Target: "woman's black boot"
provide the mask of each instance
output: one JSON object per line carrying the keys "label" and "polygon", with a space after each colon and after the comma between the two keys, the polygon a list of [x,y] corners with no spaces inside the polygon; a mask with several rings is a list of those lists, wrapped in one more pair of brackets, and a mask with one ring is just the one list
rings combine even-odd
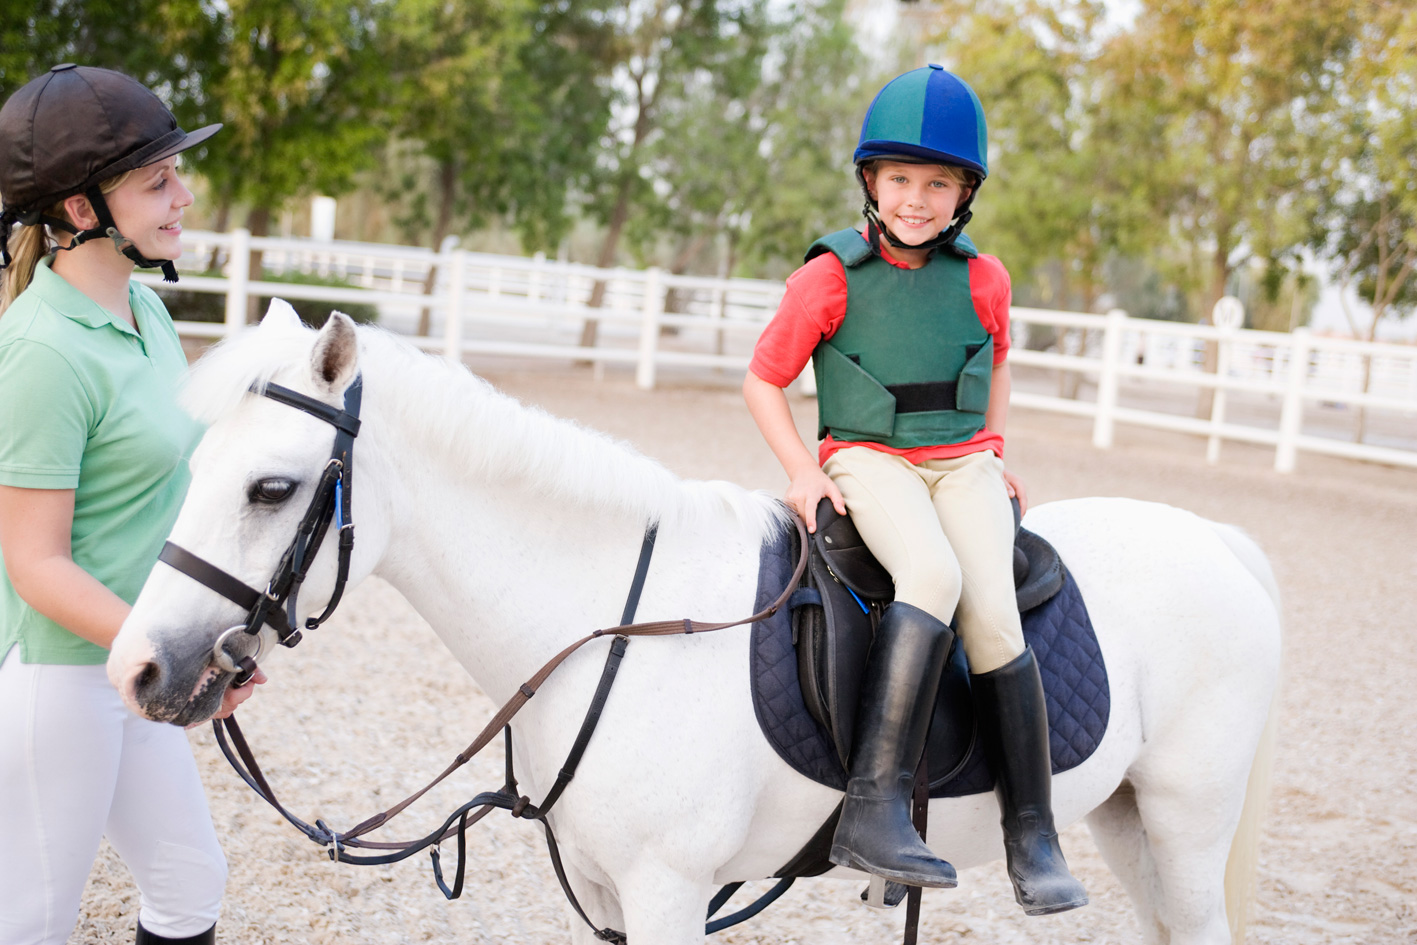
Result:
{"label": "woman's black boot", "polygon": [[215,925],[206,931],[193,936],[178,938],[173,938],[157,935],[148,931],[139,920],[136,935],[136,945],[216,945]]}
{"label": "woman's black boot", "polygon": [[834,864],[868,872],[909,886],[954,887],[957,882],[955,868],[929,851],[912,824],[910,807],[915,773],[922,754],[942,669],[954,636],[948,626],[927,613],[908,604],[896,602],[885,611],[869,653],[857,716],[847,792],[829,856]]}
{"label": "woman's black boot", "polygon": [[1016,899],[1028,915],[1042,915],[1065,911],[1085,905],[1089,901],[1084,887],[1071,875],[1059,845],[1051,809],[1051,760],[1045,698],[1037,663],[1031,648],[1000,669],[970,677],[978,713],[978,723],[987,759],[996,779],[995,789],[1000,802],[1008,871],[1014,887]]}

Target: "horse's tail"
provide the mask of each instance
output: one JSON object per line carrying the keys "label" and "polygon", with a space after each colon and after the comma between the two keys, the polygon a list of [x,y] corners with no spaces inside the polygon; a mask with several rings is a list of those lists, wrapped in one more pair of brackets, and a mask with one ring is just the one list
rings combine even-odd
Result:
{"label": "horse's tail", "polygon": [[[1244,939],[1249,910],[1254,897],[1259,844],[1270,797],[1278,726],[1279,688],[1276,684],[1265,725],[1253,759],[1240,820],[1235,832],[1226,866],[1224,883],[1227,915],[1233,944],[1240,945]],[[1280,595],[1269,561],[1257,544],[1241,531],[1231,526],[1217,525],[1217,531],[1224,542],[1263,587],[1274,603],[1277,620],[1280,613]]]}

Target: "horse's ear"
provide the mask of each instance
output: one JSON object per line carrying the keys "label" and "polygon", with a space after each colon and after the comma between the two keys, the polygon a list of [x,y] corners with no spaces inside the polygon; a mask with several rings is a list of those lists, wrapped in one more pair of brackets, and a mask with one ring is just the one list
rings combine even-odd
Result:
{"label": "horse's ear", "polygon": [[262,326],[293,328],[303,327],[303,324],[295,310],[287,300],[276,298],[272,298],[266,314],[261,321]]}
{"label": "horse's ear", "polygon": [[354,322],[341,312],[332,312],[319,334],[313,349],[311,364],[315,382],[331,392],[342,392],[353,380],[358,370],[357,357],[357,337]]}

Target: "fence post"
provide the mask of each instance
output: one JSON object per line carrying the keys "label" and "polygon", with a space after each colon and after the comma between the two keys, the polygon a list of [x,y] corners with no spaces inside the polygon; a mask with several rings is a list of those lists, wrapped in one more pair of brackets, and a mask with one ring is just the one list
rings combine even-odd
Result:
{"label": "fence post", "polygon": [[445,304],[445,357],[454,364],[462,364],[462,307],[464,291],[466,260],[466,250],[453,248],[439,265],[444,266],[447,276]]}
{"label": "fence post", "polygon": [[527,299],[533,302],[541,300],[541,287],[543,272],[546,266],[546,256],[544,252],[538,251],[532,257],[533,268],[531,269],[527,291]]}
{"label": "fence post", "polygon": [[1102,362],[1099,375],[1096,411],[1092,443],[1098,448],[1107,449],[1113,445],[1114,417],[1118,391],[1118,375],[1120,364],[1122,337],[1128,317],[1126,312],[1120,309],[1113,309],[1108,312],[1104,329]]}
{"label": "fence post", "polygon": [[1218,463],[1222,439],[1220,428],[1224,422],[1226,408],[1227,392],[1224,382],[1228,374],[1235,331],[1244,323],[1244,306],[1235,296],[1223,296],[1213,305],[1212,322],[1220,332],[1219,336],[1215,376],[1218,382],[1212,399],[1210,421],[1212,432],[1207,443],[1207,463],[1214,466]]}
{"label": "fence post", "polygon": [[640,389],[649,390],[655,386],[655,360],[660,329],[659,319],[663,306],[662,270],[658,267],[651,267],[646,274],[636,377],[636,384]]}
{"label": "fence post", "polygon": [[228,262],[228,282],[225,312],[225,328],[228,338],[246,325],[249,290],[250,254],[250,231],[244,228],[237,228],[231,232]]}
{"label": "fence post", "polygon": [[1299,327],[1290,332],[1290,354],[1289,373],[1280,420],[1274,470],[1280,473],[1293,473],[1296,463],[1297,441],[1302,429],[1303,409],[1303,390],[1307,377],[1310,351],[1312,346],[1310,330],[1306,327]]}

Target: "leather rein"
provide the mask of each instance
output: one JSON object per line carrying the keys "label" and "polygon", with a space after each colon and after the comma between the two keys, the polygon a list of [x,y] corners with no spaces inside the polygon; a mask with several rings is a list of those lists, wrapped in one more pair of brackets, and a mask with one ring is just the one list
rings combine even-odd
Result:
{"label": "leather rein", "polygon": [[[623,932],[595,927],[579,903],[567,880],[547,815],[572,779],[597,724],[630,638],[710,632],[755,623],[773,616],[789,599],[806,570],[809,548],[804,521],[794,516],[801,551],[793,573],[777,600],[751,617],[716,624],[684,619],[633,623],[657,536],[657,522],[648,525],[620,625],[595,630],[565,647],[520,687],[462,752],[428,784],[400,802],[342,833],[317,820],[312,826],[290,812],[275,797],[234,717],[212,722],[221,751],[241,778],[282,816],[339,862],[373,866],[396,862],[429,848],[435,881],[447,899],[460,897],[465,876],[466,829],[495,809],[506,809],[515,817],[542,821],[553,866],[570,904],[601,941],[625,942]],[[358,433],[363,378],[358,376],[346,391],[342,410],[275,384],[253,385],[251,391],[312,415],[336,427],[335,444],[308,508],[264,592],[258,591],[212,564],[168,541],[159,559],[249,611],[245,622],[226,630],[213,646],[213,663],[236,676],[232,685],[240,685],[253,673],[261,651],[234,660],[225,645],[240,632],[258,639],[266,626],[273,628],[282,646],[294,646],[302,639],[296,616],[296,599],[300,587],[332,521],[339,532],[339,558],[335,590],[321,615],[307,619],[304,629],[314,629],[331,617],[347,584],[354,534],[351,512],[352,445]],[[539,806],[519,793],[514,771],[510,721],[568,657],[589,642],[607,636],[613,637],[607,660],[582,726],[554,785]],[[452,812],[438,828],[422,838],[406,841],[374,841],[363,835],[379,829],[482,751],[501,730],[504,736],[506,781],[500,790],[481,793]],[[707,925],[710,933],[755,915],[784,892],[792,881],[786,878],[750,907]],[[458,863],[452,888],[443,879],[438,844],[456,834],[458,841]],[[726,902],[736,883],[713,897],[709,917]],[[377,855],[352,855],[349,848],[388,851]]]}

